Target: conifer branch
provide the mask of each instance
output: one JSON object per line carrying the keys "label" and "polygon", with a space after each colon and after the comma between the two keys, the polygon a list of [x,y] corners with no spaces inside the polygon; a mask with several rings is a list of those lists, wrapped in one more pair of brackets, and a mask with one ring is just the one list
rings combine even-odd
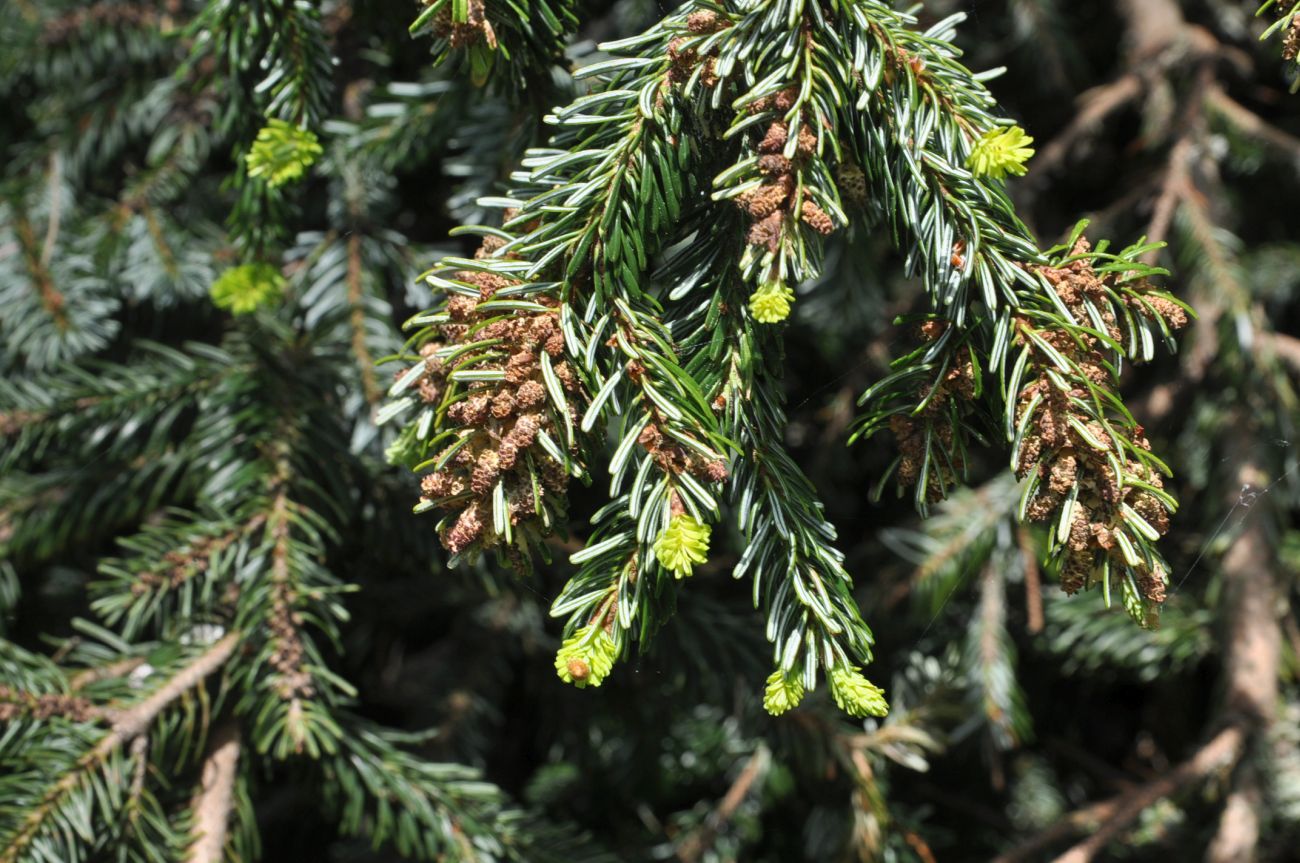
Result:
{"label": "conifer branch", "polygon": [[[504,863],[582,863],[642,856],[920,859],[993,854],[1012,830],[1031,838],[1006,856],[1033,860],[1082,839],[1077,856],[1209,849],[1210,857],[1283,855],[1300,811],[1300,774],[1285,640],[1300,641],[1279,574],[1296,549],[1286,516],[1298,489],[1295,310],[1300,246],[1276,229],[1277,202],[1295,199],[1296,130],[1274,92],[1295,75],[1296,0],[1262,0],[1264,42],[1250,67],[1236,1],[1117,0],[1097,10],[1051,0],[1012,0],[965,23],[882,0],[686,0],[667,10],[636,2],[553,0],[157,0],[0,3],[0,635],[0,789],[0,861],[254,861],[306,840],[315,856],[394,855]],[[1212,667],[1221,671],[1217,698],[1188,700],[1182,731],[1165,723],[1085,756],[1066,740],[1094,730],[1097,709],[1156,719]],[[1192,315],[1159,288],[1165,264],[1187,283],[1200,311],[1172,385],[1141,369]],[[895,490],[930,520],[912,529],[872,528],[903,516],[869,499]],[[1060,226],[1095,204],[1100,216],[1048,249],[1027,225]],[[889,695],[867,678],[877,633],[893,652]],[[1126,29],[1116,41],[1067,38],[1112,10]],[[1070,74],[1117,61],[1114,78],[1076,98]],[[235,631],[245,636],[205,679],[188,670]],[[1190,763],[1169,769],[1165,758],[1208,716]],[[897,771],[921,771],[946,750],[945,790]],[[1064,686],[1086,694],[1075,710],[1039,709]],[[1110,783],[1121,793],[1069,813],[1070,799]],[[1219,801],[1189,793],[1230,763]],[[840,458],[833,441],[893,436]],[[567,821],[601,825],[608,855]],[[961,795],[989,778],[998,794],[977,805]],[[1109,247],[1100,226],[1149,238]],[[1136,781],[1105,753],[1150,765]],[[1044,578],[1090,596],[1042,595]],[[1186,503],[1176,522],[1166,460]],[[1011,75],[971,71],[1006,56]],[[62,633],[46,657],[27,648]],[[417,474],[384,472],[382,454]]]}
{"label": "conifer branch", "polygon": [[[236,631],[227,634],[195,656],[149,695],[126,708],[113,711],[109,716],[109,729],[70,765],[70,769],[40,793],[33,802],[34,806],[16,823],[0,824],[0,833],[4,838],[4,850],[0,852],[0,862],[15,863],[23,858],[29,848],[43,836],[53,833],[59,843],[74,839],[62,824],[81,824],[83,816],[74,813],[85,805],[81,795],[99,796],[98,786],[101,781],[113,782],[112,778],[99,780],[99,773],[111,776],[125,771],[120,751],[139,736],[145,734],[161,713],[222,667],[236,650],[242,636]],[[91,824],[75,829],[84,838]],[[101,810],[101,803],[96,814],[111,817],[111,810]]]}
{"label": "conifer branch", "polygon": [[[1062,301],[1051,270],[993,176],[1022,172],[1024,134],[1002,128],[987,90],[954,59],[951,18],[922,36],[910,29],[913,20],[873,1],[833,7],[773,0],[725,10],[691,4],[638,37],[606,49],[627,54],[581,72],[599,86],[548,119],[556,129],[548,149],[530,152],[510,194],[492,203],[507,209],[503,230],[480,229],[488,238],[474,262],[450,258],[443,268],[466,267],[450,280],[434,272],[429,281],[454,296],[446,311],[419,315],[410,348],[448,358],[492,346],[491,340],[439,347],[430,338],[476,335],[468,292],[478,287],[479,307],[495,308],[496,297],[554,297],[564,338],[563,349],[581,381],[584,432],[607,414],[619,421],[609,505],[599,510],[587,548],[572,558],[581,568],[552,610],[569,617],[573,651],[604,626],[617,652],[655,627],[649,601],[671,591],[656,569],[687,518],[706,527],[720,512],[708,485],[725,477],[721,452],[740,447],[729,492],[750,542],[736,575],[753,572],[783,677],[800,664],[801,688],[814,687],[817,667],[848,669],[870,658],[871,633],[862,622],[814,491],[781,449],[782,416],[768,363],[755,363],[754,350],[780,351],[750,327],[784,319],[796,284],[819,272],[822,237],[849,223],[839,186],[916,248],[908,260],[929,291],[936,313],[923,330],[931,343],[903,360],[900,372],[868,392],[858,437],[890,424],[903,439],[898,478],[914,485],[922,512],[964,473],[974,399],[998,394],[981,383],[982,366],[997,376],[1021,473],[1050,470],[1034,461],[1045,446],[1054,456],[1074,443],[1054,438],[1022,462],[1021,437],[1037,406],[1024,388],[1055,386],[1105,432],[1085,436],[1109,454],[1081,464],[1100,481],[1111,470],[1113,487],[1151,486],[1153,495],[1132,539],[1119,526],[1120,498],[1097,519],[1124,553],[1118,581],[1136,618],[1148,624],[1163,591],[1161,565],[1150,546],[1167,505],[1136,425],[1113,394],[1115,372],[1093,345],[1120,357],[1150,358],[1153,331],[1167,337],[1184,312],[1165,295],[1149,291],[1134,247],[1117,256],[1095,255],[1097,296]],[[413,466],[433,455],[431,440],[453,442],[425,466],[460,460],[487,481],[500,457],[465,445],[472,437],[443,425],[452,412],[439,371],[425,361],[399,376],[387,418],[418,406],[406,390],[423,388],[427,405],[404,433],[400,459]],[[714,171],[711,199],[737,203],[750,221],[694,270],[674,244],[702,234],[718,209],[703,198],[702,170]],[[494,502],[491,531],[484,500],[441,528],[450,551],[509,544],[515,513]],[[434,472],[422,509],[461,501],[468,485]],[[470,382],[469,412],[502,372],[491,364],[450,373]],[[703,280],[705,273],[736,273],[755,287],[745,316],[729,280]],[[551,457],[589,462],[590,440],[567,435]],[[739,55],[760,44],[774,46],[749,58],[738,95],[733,75]],[[1087,253],[1072,242],[1048,253],[1063,267]],[[721,380],[699,366],[703,355],[730,371]],[[826,49],[845,40],[860,47],[851,59]],[[784,580],[765,575],[776,559],[789,564]],[[656,276],[647,266],[660,249],[669,261]],[[665,243],[660,230],[675,219],[683,226]],[[573,406],[556,399],[557,429]],[[655,331],[660,305],[672,329]],[[1046,502],[1034,513],[1043,518],[1057,508]],[[984,311],[967,319],[978,298]]]}

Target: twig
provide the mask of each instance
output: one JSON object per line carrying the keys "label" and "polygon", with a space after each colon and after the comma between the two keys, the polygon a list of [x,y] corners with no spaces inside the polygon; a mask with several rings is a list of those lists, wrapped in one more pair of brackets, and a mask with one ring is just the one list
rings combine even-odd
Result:
{"label": "twig", "polygon": [[[979,670],[982,691],[981,708],[990,726],[1004,733],[1013,744],[1018,743],[1011,717],[1005,713],[993,694],[995,669],[1002,654],[1000,636],[1005,627],[1006,601],[1003,576],[995,556],[986,564],[980,578],[978,614],[980,619],[978,638]],[[1002,791],[1004,779],[1000,758],[990,758],[991,784],[995,790]]]}
{"label": "twig", "polygon": [[[1245,411],[1237,411],[1228,455],[1234,483],[1232,506],[1239,506],[1251,492],[1244,528],[1230,545],[1222,560],[1226,627],[1223,665],[1226,682],[1224,700],[1227,711],[1254,732],[1266,731],[1274,722],[1279,694],[1282,630],[1277,607],[1280,591],[1275,552],[1265,511],[1269,506],[1268,477],[1256,463],[1258,448],[1255,432]],[[1206,857],[1207,863],[1233,863],[1254,860],[1260,832],[1260,792],[1256,775],[1248,766],[1233,778],[1234,782]]]}
{"label": "twig", "polygon": [[1185,36],[1186,24],[1176,0],[1119,0],[1118,6],[1120,13],[1126,20],[1125,36],[1127,65],[1132,69],[1158,58]]}
{"label": "twig", "polygon": [[1233,506],[1241,505],[1244,499],[1249,507],[1243,529],[1225,552],[1222,562],[1226,624],[1223,664],[1227,687],[1225,698],[1227,710],[1239,713],[1251,722],[1266,725],[1271,723],[1276,708],[1282,635],[1277,606],[1279,594],[1274,543],[1265,511],[1269,508],[1268,477],[1255,462],[1258,445],[1245,410],[1236,413],[1229,453],[1233,479],[1230,501]]}
{"label": "twig", "polygon": [[1207,90],[1206,99],[1211,108],[1219,112],[1241,131],[1288,152],[1294,158],[1300,158],[1300,139],[1270,124],[1253,112],[1233,99],[1220,87],[1216,85]]}
{"label": "twig", "polygon": [[241,739],[238,723],[228,720],[215,729],[202,770],[201,786],[192,803],[194,814],[193,834],[195,838],[185,858],[186,863],[222,863],[231,812],[234,804],[234,787],[237,775],[241,746]]}
{"label": "twig", "polygon": [[1094,754],[1085,747],[1061,737],[1051,736],[1044,738],[1043,742],[1047,749],[1059,756],[1073,762],[1094,775],[1116,793],[1122,793],[1129,790],[1142,779],[1148,779],[1155,774],[1149,773],[1141,777],[1135,777]]}
{"label": "twig", "polygon": [[[1163,243],[1167,237],[1177,206],[1187,195],[1191,188],[1188,173],[1188,162],[1191,155],[1192,139],[1184,134],[1170,151],[1160,193],[1156,201],[1146,233],[1146,239],[1152,243]],[[1145,263],[1155,263],[1160,250],[1154,249],[1142,256]]]}
{"label": "twig", "polygon": [[375,406],[383,396],[383,392],[376,379],[374,368],[375,362],[366,342],[364,295],[362,281],[362,239],[358,232],[354,231],[348,236],[347,251],[347,295],[350,308],[349,321],[352,332],[352,348],[359,367],[363,393],[368,403]]}
{"label": "twig", "polygon": [[127,710],[118,713],[113,717],[112,732],[99,744],[110,743],[114,746],[131,740],[148,729],[159,713],[186,692],[196,686],[225,663],[238,645],[241,635],[238,631],[232,631],[214,644],[153,694]]}
{"label": "twig", "polygon": [[904,831],[903,838],[913,850],[923,863],[937,863],[935,856],[929,846],[919,834],[911,831]]}
{"label": "twig", "polygon": [[995,858],[993,863],[1019,863],[1039,859],[1038,852],[1076,834],[1092,829],[1107,819],[1113,816],[1120,798],[1116,797],[1108,800],[1096,802],[1070,813],[1009,851]]}
{"label": "twig", "polygon": [[40,256],[40,263],[43,268],[48,268],[51,261],[60,228],[62,188],[62,162],[58,150],[53,150],[50,156],[49,178],[50,194],[50,209],[49,218]]}
{"label": "twig", "polygon": [[1290,367],[1294,373],[1300,374],[1300,339],[1289,335],[1274,332],[1267,335],[1269,345],[1276,357]]}
{"label": "twig", "polygon": [[765,773],[770,760],[770,753],[765,744],[760,744],[748,760],[718,805],[701,826],[687,836],[677,847],[676,854],[680,863],[696,863],[712,844],[719,831],[732,817],[749,793],[754,783]]}
{"label": "twig", "polygon": [[13,218],[14,233],[30,276],[38,293],[42,306],[60,330],[65,331],[69,325],[64,307],[65,299],[58,290],[48,269],[42,262],[42,252],[38,249],[34,230],[26,213],[15,207]]}
{"label": "twig", "polygon": [[1044,618],[1041,585],[1041,577],[1036,554],[1029,531],[1022,526],[1017,529],[1017,538],[1023,564],[1026,608],[1027,617],[1026,628],[1030,634],[1036,634],[1042,631],[1044,624]]}
{"label": "twig", "polygon": [[1086,863],[1145,809],[1160,799],[1171,795],[1220,768],[1235,762],[1240,756],[1245,740],[1245,732],[1235,724],[1223,730],[1185,762],[1146,783],[1132,788],[1114,797],[1087,805],[1066,815],[1047,828],[994,859],[993,863],[1020,863],[1041,859],[1040,852],[1073,835],[1091,830],[1095,832],[1086,840],[1056,859],[1055,863]]}
{"label": "twig", "polygon": [[1234,789],[1229,795],[1220,819],[1219,826],[1206,854],[1206,863],[1243,863],[1256,859],[1255,851],[1260,835],[1260,820],[1258,810],[1261,796],[1257,777],[1252,769],[1244,769],[1237,778]]}
{"label": "twig", "polygon": [[960,790],[946,790],[937,784],[918,777],[911,780],[919,794],[939,805],[963,814],[995,829],[1002,831],[1009,831],[1013,829],[1012,823],[1002,811],[983,803],[975,796],[964,793]]}
{"label": "twig", "polygon": [[1122,795],[1113,802],[1113,808],[1102,818],[1099,828],[1087,838],[1056,859],[1055,863],[1088,863],[1139,816],[1141,812],[1158,801],[1209,775],[1219,769],[1233,764],[1240,758],[1246,735],[1241,726],[1233,725],[1222,730],[1189,759],[1165,774]]}
{"label": "twig", "polygon": [[138,801],[143,791],[148,768],[149,738],[148,734],[142,734],[131,741],[129,746],[132,757],[135,763],[130,788],[130,794],[133,804]]}
{"label": "twig", "polygon": [[1142,80],[1138,74],[1128,73],[1113,81],[1084,92],[1077,99],[1079,107],[1070,123],[1041,149],[1033,163],[1032,174],[1037,177],[1043,177],[1063,161],[1077,141],[1085,137],[1100,125],[1106,118],[1138,97],[1142,91]]}
{"label": "twig", "polygon": [[144,662],[143,657],[133,657],[104,665],[84,669],[71,676],[69,683],[70,688],[75,691],[102,680],[121,677],[129,674]]}

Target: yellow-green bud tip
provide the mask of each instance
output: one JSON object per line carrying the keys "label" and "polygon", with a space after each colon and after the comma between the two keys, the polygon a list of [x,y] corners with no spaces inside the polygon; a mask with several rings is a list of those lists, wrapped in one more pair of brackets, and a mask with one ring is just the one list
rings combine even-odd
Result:
{"label": "yellow-green bud tip", "polygon": [[1028,146],[1035,140],[1026,134],[1025,130],[1018,126],[992,128],[977,141],[965,163],[974,175],[1000,179],[1008,175],[1023,176],[1027,171],[1025,164],[1036,151]]}
{"label": "yellow-green bud tip", "polygon": [[832,695],[837,705],[851,716],[860,718],[865,716],[884,717],[888,712],[888,705],[883,695],[883,690],[866,679],[857,668],[849,666],[836,666],[829,671]]}
{"label": "yellow-green bud tip", "polygon": [[267,263],[254,263],[228,268],[210,287],[209,296],[216,307],[226,309],[237,315],[249,313],[276,300],[281,296],[284,278],[275,267]]}
{"label": "yellow-green bud tip", "polygon": [[801,680],[797,674],[789,674],[778,669],[767,678],[763,702],[765,710],[770,714],[775,716],[780,715],[796,707],[802,699],[804,694],[804,688]]}
{"label": "yellow-green bud tip", "polygon": [[264,179],[270,187],[278,187],[301,178],[307,169],[324,153],[314,132],[278,119],[270,119],[259,132],[246,157],[246,169],[248,177]]}
{"label": "yellow-green bud tip", "polygon": [[779,281],[769,281],[760,286],[751,297],[749,305],[751,313],[758,322],[766,324],[774,324],[784,320],[789,316],[791,304],[794,299],[794,292]]}
{"label": "yellow-green bud tip", "polygon": [[579,688],[584,688],[589,685],[598,687],[612,670],[618,651],[613,638],[600,626],[592,624],[581,628],[563,642],[556,655],[555,666],[558,675],[564,682],[573,684]]}
{"label": "yellow-green bud tip", "polygon": [[684,513],[673,516],[669,524],[660,534],[654,544],[654,552],[660,565],[673,573],[678,580],[692,575],[693,566],[703,563],[707,560],[711,530],[710,526],[700,522],[693,517]]}

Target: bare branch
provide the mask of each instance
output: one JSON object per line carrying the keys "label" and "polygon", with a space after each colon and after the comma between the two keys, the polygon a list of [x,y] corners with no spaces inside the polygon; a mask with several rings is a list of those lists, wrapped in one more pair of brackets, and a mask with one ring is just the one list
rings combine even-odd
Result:
{"label": "bare branch", "polygon": [[1211,108],[1219,112],[1233,125],[1245,133],[1288,153],[1292,158],[1300,158],[1300,139],[1270,124],[1253,112],[1233,99],[1219,86],[1215,85],[1207,90],[1206,97]]}
{"label": "bare branch", "polygon": [[748,760],[717,807],[707,818],[704,824],[690,834],[679,844],[676,854],[681,863],[696,863],[711,846],[719,831],[731,818],[748,795],[755,782],[765,773],[770,760],[770,753],[766,745],[760,744]]}
{"label": "bare branch", "polygon": [[102,680],[121,677],[129,674],[144,662],[143,657],[133,657],[101,666],[97,666],[84,669],[71,676],[69,683],[70,688],[75,691]]}
{"label": "bare branch", "polygon": [[1025,597],[1027,618],[1026,629],[1030,634],[1036,634],[1042,631],[1044,624],[1044,616],[1041,585],[1041,577],[1036,551],[1032,544],[1032,538],[1028,530],[1022,526],[1017,529],[1017,538],[1024,574]]}
{"label": "bare branch", "polygon": [[1088,863],[1139,816],[1148,807],[1223,768],[1233,765],[1240,758],[1246,735],[1241,727],[1234,725],[1222,730],[1189,759],[1170,771],[1147,783],[1133,789],[1093,812],[1094,817],[1102,815],[1100,826],[1092,835],[1056,859],[1055,863]]}
{"label": "bare branch", "polygon": [[1218,829],[1207,851],[1206,858],[1207,863],[1251,863],[1256,859],[1255,852],[1260,832],[1260,819],[1258,809],[1260,802],[1260,791],[1257,778],[1252,770],[1244,770],[1228,798],[1220,819]]}
{"label": "bare branch", "polygon": [[200,789],[192,804],[195,816],[193,831],[195,839],[185,858],[186,863],[222,863],[231,813],[234,803],[234,791],[241,749],[241,737],[238,723],[228,720],[216,728],[209,745],[209,750],[203,766]]}

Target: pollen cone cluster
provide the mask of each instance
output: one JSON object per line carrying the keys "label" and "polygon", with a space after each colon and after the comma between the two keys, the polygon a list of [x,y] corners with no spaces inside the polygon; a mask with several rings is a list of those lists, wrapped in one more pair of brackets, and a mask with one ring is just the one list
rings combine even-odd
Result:
{"label": "pollen cone cluster", "polygon": [[464,22],[457,22],[453,14],[453,3],[447,3],[435,18],[435,32],[440,36],[449,39],[453,47],[460,48],[469,46],[482,40],[494,51],[498,45],[495,31],[486,16],[486,5],[484,0],[467,0]]}
{"label": "pollen cone cluster", "polygon": [[[553,456],[566,437],[556,424],[565,422],[548,390],[543,365],[549,365],[555,385],[563,391],[570,422],[576,425],[579,382],[564,357],[564,341],[558,318],[558,302],[548,297],[527,299],[545,308],[541,311],[514,311],[491,307],[490,300],[513,283],[497,274],[461,270],[453,279],[478,288],[478,297],[455,293],[445,306],[449,321],[440,326],[440,337],[422,347],[425,371],[415,384],[423,401],[446,409],[445,427],[455,432],[431,463],[436,469],[422,478],[422,502],[449,511],[438,527],[443,544],[453,555],[501,546],[507,529],[515,541],[506,548],[512,562],[525,565],[516,546],[527,547],[528,536],[548,533],[555,515],[563,511],[567,476],[565,466]],[[489,254],[501,242],[490,238],[479,254]],[[471,375],[470,381],[451,379],[455,372]],[[476,344],[459,355],[451,353],[456,347]],[[544,435],[555,445],[549,449],[541,443]]]}
{"label": "pollen cone cluster", "polygon": [[[1017,473],[1021,478],[1036,474],[1040,484],[1027,505],[1030,520],[1047,521],[1060,518],[1061,508],[1074,496],[1061,572],[1061,585],[1070,594],[1085,587],[1108,555],[1118,563],[1125,561],[1135,533],[1146,532],[1151,539],[1167,532],[1169,512],[1159,498],[1143,485],[1159,490],[1163,480],[1157,471],[1133,458],[1113,462],[1116,442],[1110,435],[1123,433],[1122,426],[1112,423],[1108,429],[1080,409],[1077,403],[1090,400],[1087,384],[1107,385],[1111,378],[1098,339],[1087,335],[1078,340],[1067,332],[1039,330],[1035,333],[1076,367],[1085,379],[1068,380],[1071,389],[1061,389],[1062,376],[1039,375],[1022,387],[1018,395],[1017,424],[1027,429],[1018,455]],[[1099,276],[1085,257],[1064,266],[1038,268],[1076,319],[1088,321],[1087,304],[1103,309],[1111,275]],[[1124,298],[1138,314],[1161,317],[1172,330],[1188,322],[1183,308],[1158,296],[1141,296]],[[1165,575],[1159,568],[1137,564],[1138,586],[1146,599],[1159,604],[1165,597]],[[1140,425],[1123,445],[1124,452],[1151,449]],[[1123,337],[1113,315],[1106,311],[1099,316],[1112,338]],[[1039,369],[1052,368],[1052,360],[1036,348],[1034,361]],[[1031,324],[1020,320],[1018,340],[1032,345],[1025,335]],[[1071,253],[1085,256],[1090,247],[1082,238]]]}
{"label": "pollen cone cluster", "polygon": [[[917,401],[925,406],[916,416],[899,414],[891,417],[889,427],[897,439],[900,458],[896,479],[903,486],[913,486],[920,480],[923,467],[927,461],[926,446],[941,448],[947,458],[931,460],[930,472],[926,477],[925,499],[934,504],[945,497],[946,489],[956,484],[959,475],[966,467],[962,453],[954,448],[953,406],[957,403],[957,413],[961,415],[967,409],[963,403],[972,403],[976,397],[976,376],[973,364],[967,359],[950,368],[938,382],[924,384],[916,394]],[[918,329],[920,337],[926,341],[933,341],[941,336],[948,324],[944,321],[936,319],[924,322]]]}
{"label": "pollen cone cluster", "polygon": [[[790,132],[787,124],[779,120],[771,123],[757,146],[759,157],[757,166],[765,177],[761,185],[737,198],[737,203],[752,220],[748,234],[748,243],[775,252],[779,248],[787,217],[802,221],[819,234],[828,235],[834,231],[835,225],[829,214],[805,196],[796,210],[797,165],[817,151],[818,138],[806,122],[799,124],[793,159],[785,155]],[[759,101],[750,107],[756,111],[774,109],[782,114],[792,108],[796,94],[792,88]]]}

